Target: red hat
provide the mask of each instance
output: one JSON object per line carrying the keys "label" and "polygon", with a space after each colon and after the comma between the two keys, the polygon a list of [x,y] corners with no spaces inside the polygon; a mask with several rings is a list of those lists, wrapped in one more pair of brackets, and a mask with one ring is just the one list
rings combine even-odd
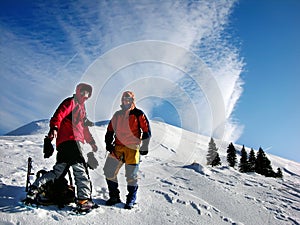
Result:
{"label": "red hat", "polygon": [[85,83],[81,83],[77,85],[76,88],[76,95],[79,96],[80,96],[80,92],[85,91],[89,92],[89,93],[88,97],[90,98],[92,94],[92,86],[88,84]]}
{"label": "red hat", "polygon": [[131,98],[133,103],[135,101],[135,97],[133,92],[131,91],[125,91],[124,93],[123,91],[122,99],[125,98]]}

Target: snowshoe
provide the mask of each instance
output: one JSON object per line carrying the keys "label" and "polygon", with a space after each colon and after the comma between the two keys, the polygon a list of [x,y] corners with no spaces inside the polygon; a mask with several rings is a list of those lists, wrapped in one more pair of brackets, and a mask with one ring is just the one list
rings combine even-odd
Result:
{"label": "snowshoe", "polygon": [[92,211],[92,209],[98,208],[99,206],[91,200],[78,200],[77,202],[77,206],[71,211],[76,215],[84,215]]}
{"label": "snowshoe", "polygon": [[27,193],[25,201],[30,202],[35,202],[37,201],[37,197],[39,193],[38,189],[34,186],[31,186],[29,189],[28,193]]}

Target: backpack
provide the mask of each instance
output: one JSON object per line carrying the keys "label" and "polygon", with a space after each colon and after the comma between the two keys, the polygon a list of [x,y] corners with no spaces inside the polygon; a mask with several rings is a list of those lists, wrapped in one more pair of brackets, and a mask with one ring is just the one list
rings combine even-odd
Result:
{"label": "backpack", "polygon": [[[38,199],[38,203],[42,205],[57,205],[61,208],[70,203],[75,202],[75,187],[73,186],[70,171],[68,171],[69,178],[70,184],[69,184],[67,179],[64,177],[57,179],[53,182],[54,181],[50,181],[43,185],[41,187],[42,192],[39,194]],[[38,178],[42,176],[44,174],[48,172],[44,170],[40,170],[39,172],[38,170],[36,177]]]}

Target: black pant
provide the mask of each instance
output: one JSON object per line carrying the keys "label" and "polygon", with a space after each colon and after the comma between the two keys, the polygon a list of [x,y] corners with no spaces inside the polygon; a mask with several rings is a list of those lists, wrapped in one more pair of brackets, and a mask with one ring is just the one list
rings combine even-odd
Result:
{"label": "black pant", "polygon": [[85,160],[83,156],[82,157],[82,153],[80,145],[77,141],[71,140],[72,141],[68,141],[64,142],[57,146],[57,163],[67,163],[68,165],[72,165],[76,163],[84,163],[85,165]]}

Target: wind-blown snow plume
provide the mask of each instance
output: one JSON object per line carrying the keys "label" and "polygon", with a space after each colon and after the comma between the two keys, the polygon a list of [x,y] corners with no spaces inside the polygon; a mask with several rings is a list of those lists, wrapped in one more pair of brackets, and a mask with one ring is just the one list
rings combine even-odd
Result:
{"label": "wind-blown snow plume", "polygon": [[[95,87],[101,85],[101,90],[97,90],[93,97],[93,104],[87,103],[89,113],[97,120],[108,119],[118,106],[121,92],[129,88],[136,92],[138,104],[150,117],[158,118],[189,130],[212,135],[216,127],[212,126],[214,122],[213,109],[207,91],[208,87],[203,87],[203,82],[198,82],[202,75],[208,71],[215,81],[223,99],[225,121],[223,121],[226,131],[222,138],[234,141],[238,138],[241,131],[240,126],[232,122],[231,116],[235,106],[242,92],[240,74],[243,68],[243,63],[239,56],[238,49],[229,43],[225,31],[230,13],[234,8],[235,1],[145,1],[68,1],[55,4],[39,1],[35,16],[28,23],[34,23],[34,29],[28,31],[15,27],[12,33],[23,34],[18,36],[16,43],[25,43],[26,53],[20,53],[25,55],[26,60],[17,60],[20,65],[33,65],[24,69],[24,73],[18,72],[20,78],[25,74],[30,74],[30,81],[24,81],[25,92],[30,92],[30,86],[35,85],[35,90],[39,91],[47,85],[47,89],[42,93],[51,95],[50,104],[40,110],[41,114],[50,116],[59,99],[72,92],[75,84],[81,80],[91,82]],[[111,74],[100,74],[106,69],[96,66],[98,61],[108,52],[125,45],[150,40],[154,40],[180,47],[193,54],[202,62],[200,72],[191,61],[184,61],[184,56],[173,53],[178,63],[168,64],[168,59],[159,61],[156,57],[143,61],[127,61],[128,65],[122,63],[127,54],[117,55],[111,59],[112,66],[123,65]],[[39,101],[33,106],[37,113],[41,102],[50,99],[44,96],[32,99]],[[39,57],[39,64],[32,64],[26,52]],[[172,105],[174,109],[173,116],[165,112],[167,104]],[[169,57],[173,54],[160,50],[159,57]],[[22,99],[20,111],[29,105]],[[56,97],[53,96],[53,90],[61,90]],[[192,117],[198,120],[196,128]],[[55,83],[56,79],[61,79],[61,83]]]}

